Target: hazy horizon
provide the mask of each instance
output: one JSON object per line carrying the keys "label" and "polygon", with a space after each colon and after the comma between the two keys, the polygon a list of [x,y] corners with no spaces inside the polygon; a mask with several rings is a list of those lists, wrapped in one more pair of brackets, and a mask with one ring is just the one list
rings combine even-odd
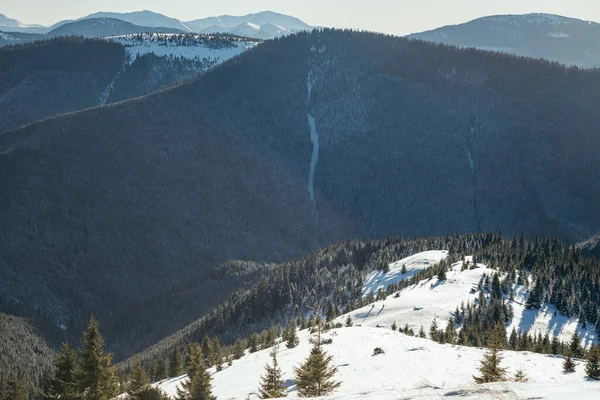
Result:
{"label": "hazy horizon", "polygon": [[507,0],[503,2],[488,3],[477,0],[464,0],[458,4],[440,0],[409,1],[403,0],[375,0],[366,5],[360,0],[346,0],[341,6],[338,0],[257,0],[253,1],[241,0],[223,0],[218,3],[201,4],[188,0],[174,0],[168,3],[156,0],[133,0],[129,1],[105,0],[89,0],[84,3],[71,0],[56,0],[52,2],[37,0],[9,0],[10,2],[0,7],[0,13],[26,24],[51,25],[62,20],[79,18],[99,11],[126,12],[149,10],[185,21],[217,15],[241,15],[268,10],[297,17],[310,25],[362,29],[402,35],[426,30],[445,25],[460,23],[488,15],[507,14],[548,13],[587,20],[600,21],[600,8],[595,4],[596,0],[575,0],[567,3],[561,0]]}

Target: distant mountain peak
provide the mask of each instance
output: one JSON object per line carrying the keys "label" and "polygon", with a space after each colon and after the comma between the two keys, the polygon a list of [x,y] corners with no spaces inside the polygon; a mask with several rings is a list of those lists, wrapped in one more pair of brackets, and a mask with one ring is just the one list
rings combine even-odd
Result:
{"label": "distant mountain peak", "polygon": [[533,14],[505,15],[496,15],[479,18],[462,24],[445,26],[434,30],[409,35],[410,38],[464,47],[478,48],[482,50],[495,51],[536,58],[542,58],[568,65],[575,65],[585,68],[594,68],[600,64],[600,24],[593,22],[551,14],[535,13]]}

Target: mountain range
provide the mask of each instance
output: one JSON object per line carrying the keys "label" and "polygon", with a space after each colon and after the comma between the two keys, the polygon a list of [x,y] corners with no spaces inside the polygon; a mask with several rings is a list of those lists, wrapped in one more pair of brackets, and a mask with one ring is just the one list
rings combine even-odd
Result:
{"label": "mountain range", "polygon": [[[88,314],[95,313],[113,339],[108,346],[123,358],[194,319],[235,289],[235,285],[212,285],[215,267],[229,260],[281,261],[351,237],[375,237],[497,230],[510,234],[545,234],[573,241],[586,238],[600,230],[597,206],[600,143],[597,137],[600,72],[568,69],[550,62],[438,45],[382,35],[325,29],[265,42],[184,85],[112,105],[56,116],[0,135],[0,225],[0,273],[3,277],[0,303],[66,328],[63,334],[75,341]],[[199,301],[200,307],[174,307],[189,300]],[[103,83],[109,84],[112,75],[100,69]],[[113,74],[123,60],[115,56]],[[155,318],[160,318],[163,329],[156,329]]]}
{"label": "mountain range", "polygon": [[461,47],[472,47],[484,50],[503,52],[523,56],[546,59],[569,65],[574,65],[585,68],[595,68],[600,67],[600,23],[548,14],[527,14],[525,15],[504,15],[484,17],[462,24],[443,27],[429,31],[414,34],[409,36],[411,38],[453,45]]}
{"label": "mountain range", "polygon": [[[139,32],[146,32],[209,33],[226,33],[239,36],[261,39],[270,39],[303,30],[310,30],[314,28],[294,17],[268,11],[240,16],[233,16],[225,15],[217,17],[212,17],[185,22],[157,13],[145,10],[127,13],[97,12],[75,20],[64,20],[47,27],[26,25],[0,14],[0,31],[42,34],[77,34],[90,35],[90,25],[82,22],[88,20],[93,20],[95,28],[93,29],[94,37],[112,36],[121,27],[117,27],[114,20],[120,20],[138,27],[127,26],[128,33]],[[105,22],[101,30],[98,21],[108,21],[114,21],[109,24]],[[69,29],[59,29],[67,24]]]}

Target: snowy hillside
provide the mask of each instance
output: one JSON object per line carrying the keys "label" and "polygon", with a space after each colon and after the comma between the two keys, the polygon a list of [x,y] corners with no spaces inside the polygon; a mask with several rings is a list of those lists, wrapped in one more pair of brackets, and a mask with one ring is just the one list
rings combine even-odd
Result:
{"label": "snowy hillside", "polygon": [[[529,380],[528,384],[510,382],[481,386],[474,383],[473,376],[478,374],[477,368],[484,353],[483,349],[438,344],[429,340],[412,337],[383,328],[352,327],[339,329],[326,333],[323,337],[332,339],[334,343],[324,346],[333,357],[339,371],[335,378],[343,384],[329,399],[376,399],[381,400],[405,398],[435,399],[446,396],[456,395],[463,399],[515,399],[533,397],[540,399],[564,399],[568,394],[577,393],[577,399],[595,399],[598,395],[598,383],[586,382],[583,363],[579,363],[574,374],[562,374],[562,358],[523,352],[504,351],[502,364],[511,376],[519,369],[523,370]],[[219,372],[213,372],[213,393],[220,399],[258,399],[256,395],[264,365],[270,362],[268,349],[245,356]],[[303,362],[310,350],[307,331],[300,332],[300,345],[292,350],[280,345],[278,359],[286,382],[288,397],[297,397],[295,390],[293,368]],[[159,386],[171,396],[175,396],[177,387],[186,376],[159,382]],[[380,347],[386,352],[373,357],[373,347]]]}
{"label": "snowy hillside", "polygon": [[227,38],[214,36],[194,34],[177,34],[145,33],[141,34],[126,35],[110,37],[105,39],[122,44],[125,48],[130,57],[130,62],[133,62],[139,56],[152,53],[158,56],[172,56],[177,58],[205,60],[209,60],[211,65],[221,63],[257,45],[260,42],[247,39]]}
{"label": "snowy hillside", "polygon": [[[492,275],[495,271],[482,264],[477,264],[477,268],[463,270],[463,260],[450,266],[446,281],[441,282],[435,277],[400,291],[398,295],[392,293],[386,300],[365,306],[350,313],[356,324],[372,327],[390,327],[395,321],[398,326],[403,327],[407,324],[417,333],[422,325],[426,331],[436,317],[440,326],[444,327],[448,319],[461,304],[473,303],[479,297],[479,283],[484,275]],[[525,288],[519,285],[514,285],[514,301],[506,300],[513,307],[514,317],[507,329],[508,334],[514,328],[518,331],[555,335],[562,341],[568,341],[577,328],[584,344],[589,345],[592,341],[598,342],[593,326],[585,329],[578,325],[578,318],[565,318],[552,305],[544,304],[540,310],[526,310],[525,306],[529,293]],[[391,264],[389,273],[385,274],[379,271],[370,274],[364,283],[363,294],[374,292],[402,279],[407,279],[413,275],[415,271],[429,267],[441,260],[447,253],[440,251],[430,251],[415,255]],[[402,265],[406,265],[407,273],[403,275],[399,273]],[[337,322],[343,323],[346,317],[339,317]],[[472,261],[471,257],[466,257],[467,262]]]}

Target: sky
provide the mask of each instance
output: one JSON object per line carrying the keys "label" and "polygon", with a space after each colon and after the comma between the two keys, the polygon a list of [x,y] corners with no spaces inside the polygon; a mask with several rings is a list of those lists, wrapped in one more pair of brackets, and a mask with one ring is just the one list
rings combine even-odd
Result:
{"label": "sky", "polygon": [[50,25],[64,19],[74,19],[99,11],[129,12],[147,9],[186,21],[204,17],[226,14],[239,15],[266,10],[270,10],[296,16],[311,25],[368,30],[402,35],[426,30],[445,25],[465,22],[482,16],[501,14],[517,14],[539,12],[563,15],[587,20],[600,21],[600,0],[217,0],[52,0],[0,0],[0,13],[28,24]]}

